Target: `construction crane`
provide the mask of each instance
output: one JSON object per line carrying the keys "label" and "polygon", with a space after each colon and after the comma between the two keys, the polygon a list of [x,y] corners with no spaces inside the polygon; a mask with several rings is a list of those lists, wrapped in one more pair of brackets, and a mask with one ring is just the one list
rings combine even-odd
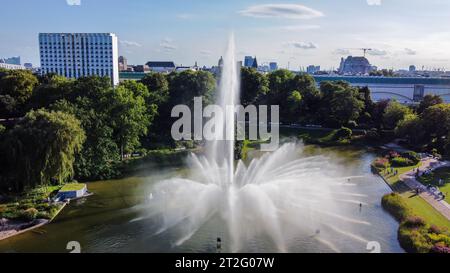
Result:
{"label": "construction crane", "polygon": [[364,55],[365,58],[367,51],[371,51],[374,49],[368,48],[346,48],[344,49],[351,50],[359,50],[363,51]]}

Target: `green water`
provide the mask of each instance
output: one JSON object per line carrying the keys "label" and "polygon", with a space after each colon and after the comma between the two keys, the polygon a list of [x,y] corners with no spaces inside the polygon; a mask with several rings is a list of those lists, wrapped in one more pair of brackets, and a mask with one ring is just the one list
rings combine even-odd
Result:
{"label": "green water", "polygon": [[[88,183],[88,189],[95,194],[85,199],[71,202],[57,218],[54,222],[34,231],[28,232],[0,242],[0,252],[70,252],[66,248],[67,242],[76,241],[80,243],[82,252],[215,252],[216,237],[222,237],[226,248],[227,236],[224,223],[219,217],[214,217],[190,239],[180,246],[175,246],[173,237],[170,231],[160,234],[155,233],[158,223],[149,219],[142,219],[143,215],[149,214],[144,205],[152,191],[152,186],[159,181],[172,177],[185,175],[187,171],[185,167],[158,168],[149,166],[139,173],[124,179]],[[357,183],[358,191],[368,196],[364,201],[368,204],[361,212],[355,207],[355,215],[361,220],[370,222],[371,226],[355,227],[351,230],[359,236],[371,241],[380,242],[382,252],[403,252],[397,241],[397,233],[398,223],[381,208],[380,201],[383,194],[390,191],[381,179],[371,174],[369,164],[375,156],[365,150],[354,148],[319,148],[310,146],[305,149],[308,154],[324,154],[341,166],[349,176],[361,176],[360,183]],[[321,244],[309,236],[294,238],[290,252],[334,252],[327,245]],[[347,236],[337,238],[339,249],[343,252],[369,252],[364,244]],[[273,251],[271,244],[266,238],[257,238],[242,250],[246,252],[262,252]],[[259,152],[250,152],[249,158],[258,156]]]}

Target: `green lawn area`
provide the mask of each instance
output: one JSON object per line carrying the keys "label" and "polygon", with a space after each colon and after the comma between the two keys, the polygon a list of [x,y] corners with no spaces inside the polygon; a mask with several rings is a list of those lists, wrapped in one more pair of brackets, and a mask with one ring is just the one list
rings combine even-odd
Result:
{"label": "green lawn area", "polygon": [[[445,200],[449,203],[450,203],[450,196],[447,194],[450,193],[450,167],[445,167],[437,169],[428,175],[425,175],[419,178],[420,182],[426,185],[430,184],[439,187],[440,191],[444,193],[446,196]],[[438,186],[439,179],[442,179],[443,183],[443,186]]]}
{"label": "green lawn area", "polygon": [[76,191],[81,190],[86,186],[86,184],[74,183],[70,183],[72,184],[67,184],[63,186],[60,190],[60,192]]}
{"label": "green lawn area", "polygon": [[408,188],[403,182],[399,180],[399,176],[413,169],[418,167],[420,165],[412,166],[397,168],[393,168],[398,171],[398,175],[387,175],[383,172],[383,176],[387,182],[391,185],[396,192],[400,193],[404,200],[407,204],[412,210],[414,214],[421,217],[431,224],[439,226],[444,226],[450,229],[450,222],[423,199]]}

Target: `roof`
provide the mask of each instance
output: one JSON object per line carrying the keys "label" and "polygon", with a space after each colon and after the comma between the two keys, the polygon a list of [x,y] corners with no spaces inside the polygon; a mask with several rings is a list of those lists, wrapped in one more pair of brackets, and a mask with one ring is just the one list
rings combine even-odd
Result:
{"label": "roof", "polygon": [[175,66],[174,62],[168,61],[150,61],[145,64],[151,68],[154,67],[171,67],[175,68]]}
{"label": "roof", "polygon": [[84,189],[86,186],[86,184],[72,183],[71,184],[67,184],[60,189],[59,192],[65,192],[78,191]]}

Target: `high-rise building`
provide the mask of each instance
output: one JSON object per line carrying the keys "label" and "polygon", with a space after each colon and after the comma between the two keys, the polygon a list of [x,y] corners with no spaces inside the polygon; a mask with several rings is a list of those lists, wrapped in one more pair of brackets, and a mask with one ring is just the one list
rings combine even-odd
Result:
{"label": "high-rise building", "polygon": [[314,74],[320,71],[320,66],[310,65],[307,68],[307,73],[312,75],[313,74]]}
{"label": "high-rise building", "polygon": [[245,56],[244,61],[244,67],[252,67],[253,65],[254,60],[252,56]]}
{"label": "high-rise building", "polygon": [[270,62],[269,65],[270,71],[273,71],[278,70],[278,66],[277,62]]}
{"label": "high-rise building", "polygon": [[127,71],[128,69],[128,65],[127,60],[124,56],[120,56],[118,61],[119,65],[119,71]]}
{"label": "high-rise building", "polygon": [[251,67],[257,69],[258,67],[258,63],[255,55],[255,59],[254,57],[252,65]]}
{"label": "high-rise building", "polygon": [[113,85],[117,85],[119,81],[118,48],[118,40],[116,35],[112,33],[39,33],[41,70],[43,74],[53,73],[70,78],[76,78],[95,75],[100,76],[105,76],[111,78]]}

